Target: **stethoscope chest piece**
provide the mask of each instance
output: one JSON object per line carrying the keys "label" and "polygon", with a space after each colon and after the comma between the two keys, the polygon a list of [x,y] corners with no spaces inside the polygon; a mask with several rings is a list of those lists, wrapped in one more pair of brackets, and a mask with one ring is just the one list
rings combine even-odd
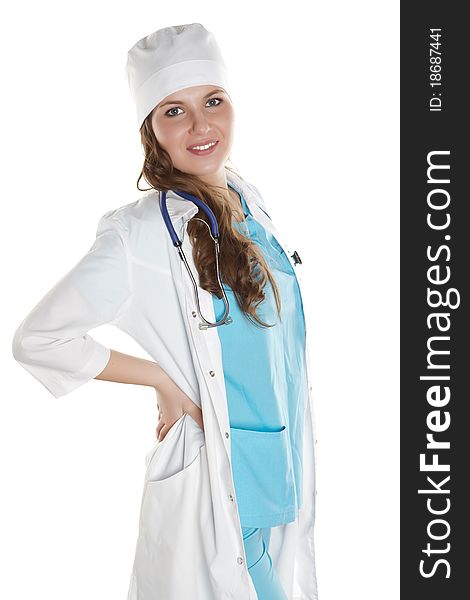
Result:
{"label": "stethoscope chest piece", "polygon": [[[215,325],[208,324],[204,322],[200,322],[199,325],[199,329],[204,330],[205,330],[212,326],[215,326]],[[218,324],[217,326],[226,324],[227,325],[233,322],[233,319],[229,316],[223,321],[225,322],[217,322]]]}

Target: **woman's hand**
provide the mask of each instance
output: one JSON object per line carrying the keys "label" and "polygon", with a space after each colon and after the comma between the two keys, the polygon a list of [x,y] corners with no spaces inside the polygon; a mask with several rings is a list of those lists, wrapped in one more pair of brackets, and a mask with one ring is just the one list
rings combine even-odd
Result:
{"label": "woman's hand", "polygon": [[168,377],[164,384],[160,385],[157,391],[158,401],[158,415],[159,419],[156,431],[157,440],[162,441],[175,422],[185,413],[191,416],[204,432],[204,428],[202,410]]}

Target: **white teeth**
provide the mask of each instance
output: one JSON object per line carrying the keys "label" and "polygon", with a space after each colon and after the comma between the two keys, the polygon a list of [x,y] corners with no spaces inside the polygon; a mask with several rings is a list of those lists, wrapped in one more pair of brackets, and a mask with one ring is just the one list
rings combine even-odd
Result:
{"label": "white teeth", "polygon": [[203,146],[194,146],[190,148],[192,149],[201,150],[205,150],[215,145],[216,143],[217,142],[213,142]]}

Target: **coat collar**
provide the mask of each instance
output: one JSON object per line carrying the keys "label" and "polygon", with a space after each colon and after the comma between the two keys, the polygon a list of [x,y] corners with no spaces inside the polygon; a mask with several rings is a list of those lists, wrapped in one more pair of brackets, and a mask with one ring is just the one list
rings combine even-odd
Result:
{"label": "coat collar", "polygon": [[[266,207],[263,199],[258,189],[253,185],[249,183],[232,171],[225,169],[227,182],[239,192],[243,194],[248,207],[254,218],[258,222],[270,233],[273,235],[284,250],[292,266],[295,267],[291,248],[286,245],[280,237],[278,232],[273,222],[266,211]],[[180,238],[184,237],[184,224],[198,212],[198,207],[193,203],[182,198],[171,190],[167,194],[167,206],[169,215]],[[161,193],[158,198],[161,207]]]}
{"label": "coat collar", "polygon": [[[179,196],[172,190],[166,193],[168,214],[174,223],[181,218],[183,219],[183,224],[191,218],[198,212],[198,208],[195,204],[184,199]],[[256,203],[256,199],[252,190],[241,177],[226,168],[226,176],[227,182],[239,192],[243,194],[248,206],[251,210]],[[161,193],[159,193],[159,202],[161,202]]]}

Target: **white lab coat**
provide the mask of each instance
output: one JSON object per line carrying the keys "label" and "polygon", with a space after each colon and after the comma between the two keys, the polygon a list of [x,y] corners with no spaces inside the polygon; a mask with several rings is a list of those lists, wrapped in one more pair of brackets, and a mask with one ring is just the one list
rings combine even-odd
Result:
{"label": "white lab coat", "polygon": [[[108,362],[111,351],[89,335],[88,330],[106,323],[113,324],[133,337],[203,411],[204,431],[186,413],[175,423],[161,442],[156,441],[145,458],[146,469],[134,561],[127,600],[258,600],[248,571],[231,469],[231,440],[220,342],[216,328],[200,329],[191,280],[170,239],[161,214],[159,194],[152,189],[134,202],[108,211],[99,221],[96,240],[88,252],[40,301],[16,329],[12,348],[15,359],[58,399],[98,375]],[[275,567],[289,600],[318,600],[314,544],[315,499],[315,434],[307,330],[307,373],[308,399],[304,418],[303,479],[303,504],[296,521],[272,528],[269,549]],[[227,180],[242,192],[255,219],[274,235],[289,258],[301,283],[301,265],[295,265],[291,257],[294,249],[285,245],[267,214],[263,200],[257,188],[226,169]],[[199,209],[170,191],[167,195],[168,210],[195,278],[199,282],[186,229],[188,221]],[[202,314],[211,321],[216,321],[211,294],[199,287]],[[305,306],[305,291],[299,282]]]}

